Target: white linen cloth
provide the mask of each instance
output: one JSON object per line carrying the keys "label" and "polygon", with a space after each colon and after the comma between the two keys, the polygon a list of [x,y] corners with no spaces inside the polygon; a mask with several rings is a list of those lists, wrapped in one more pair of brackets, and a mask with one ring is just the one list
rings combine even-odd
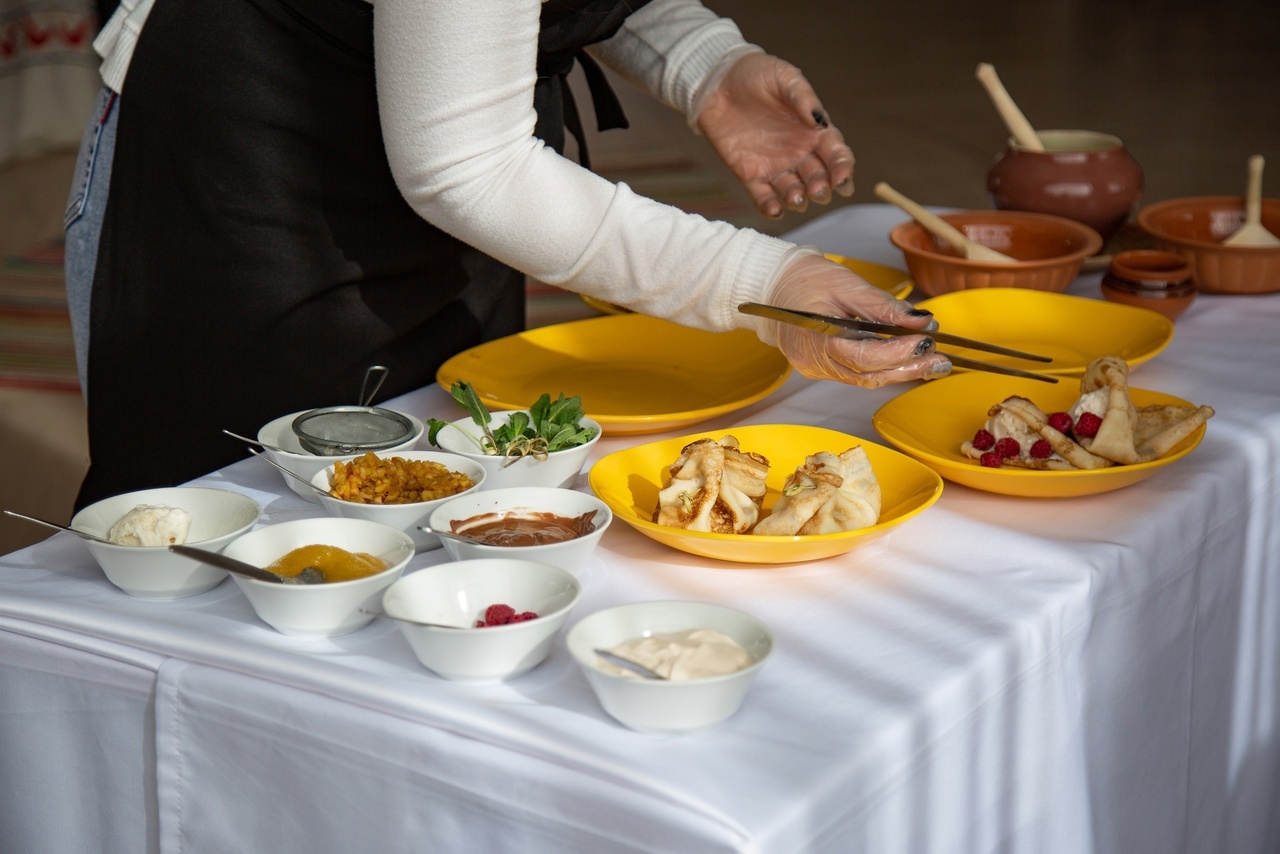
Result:
{"label": "white linen cloth", "polygon": [[[807,565],[748,568],[675,552],[618,523],[607,532],[583,579],[583,596],[568,624],[604,606],[645,599],[701,598],[750,611],[773,628],[778,645],[739,713],[709,735],[659,738],[630,733],[605,715],[561,642],[540,668],[501,686],[460,686],[426,672],[387,620],[330,641],[288,638],[261,623],[232,582],[177,603],[135,601],[109,585],[79,540],[64,534],[0,559],[0,769],[10,784],[0,796],[0,851],[52,850],[45,840],[101,830],[100,850],[325,852],[393,850],[978,852],[1266,852],[1280,849],[1278,715],[1280,711],[1280,535],[1273,527],[1280,501],[1280,382],[1275,373],[1280,297],[1201,297],[1181,319],[1169,349],[1134,370],[1134,384],[1216,407],[1203,444],[1190,456],[1134,487],[1082,499],[1029,500],[993,495],[948,483],[938,504],[867,549]],[[769,399],[686,432],[768,423],[814,423],[875,441],[871,413],[903,389],[860,390],[793,377]],[[902,266],[885,234],[903,215],[879,205],[844,207],[790,235],[833,252]],[[261,461],[247,460],[197,481],[247,492],[265,505],[265,523],[318,514]],[[457,415],[448,393],[432,385],[392,403],[420,417]],[[603,437],[595,457],[653,437]],[[438,550],[414,557],[411,572],[446,559]],[[1072,293],[1097,295],[1097,275],[1075,283]],[[102,823],[103,810],[135,821]]]}

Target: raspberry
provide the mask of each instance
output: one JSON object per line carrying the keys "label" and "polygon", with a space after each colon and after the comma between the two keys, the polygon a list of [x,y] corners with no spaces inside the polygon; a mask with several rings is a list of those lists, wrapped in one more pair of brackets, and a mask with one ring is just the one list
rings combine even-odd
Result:
{"label": "raspberry", "polygon": [[1055,412],[1048,417],[1048,425],[1064,435],[1071,435],[1072,431],[1072,422],[1069,414],[1065,412]]}
{"label": "raspberry", "polygon": [[508,605],[499,603],[490,606],[485,610],[484,619],[475,621],[475,627],[490,627],[522,622],[536,619],[538,615],[534,612],[528,611],[517,613],[514,608]]}
{"label": "raspberry", "polygon": [[515,610],[511,606],[504,604],[495,604],[488,607],[485,612],[485,622],[489,624],[505,624],[516,614]]}
{"label": "raspberry", "polygon": [[994,451],[999,457],[1004,458],[1015,457],[1019,455],[1021,447],[1017,440],[1010,437],[1005,437],[995,443]]}
{"label": "raspberry", "polygon": [[1052,455],[1053,449],[1050,443],[1043,438],[1036,441],[1030,448],[1029,453],[1032,458],[1039,459],[1047,459]]}
{"label": "raspberry", "polygon": [[1075,425],[1075,434],[1080,437],[1087,438],[1091,438],[1096,436],[1102,422],[1100,417],[1090,412],[1084,412],[1078,418]]}
{"label": "raspberry", "polygon": [[984,429],[979,429],[973,438],[972,443],[973,447],[978,450],[983,451],[991,449],[995,444],[995,438],[990,432]]}
{"label": "raspberry", "polygon": [[981,455],[979,460],[981,465],[986,467],[997,468],[1001,467],[1002,463],[1001,457],[997,454],[992,452],[988,452]]}

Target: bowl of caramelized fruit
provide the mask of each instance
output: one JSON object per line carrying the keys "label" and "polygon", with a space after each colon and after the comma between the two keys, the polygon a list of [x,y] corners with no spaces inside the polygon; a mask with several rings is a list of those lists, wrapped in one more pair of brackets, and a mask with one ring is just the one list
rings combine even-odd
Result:
{"label": "bowl of caramelized fruit", "polygon": [[445,550],[456,560],[491,558],[518,558],[553,564],[579,577],[613,517],[608,505],[593,495],[573,490],[550,487],[512,487],[468,493],[441,504],[430,514],[430,528],[466,539],[442,538]]}
{"label": "bowl of caramelized fruit", "polygon": [[324,507],[334,516],[360,519],[382,523],[407,533],[419,550],[435,549],[441,544],[438,538],[421,530],[435,508],[454,497],[479,490],[488,475],[482,464],[455,454],[430,451],[404,451],[392,454],[368,452],[362,455],[341,459],[316,473],[311,481]]}
{"label": "bowl of caramelized fruit", "polygon": [[347,634],[366,626],[379,611],[382,593],[399,578],[416,549],[408,533],[380,523],[362,519],[336,518],[305,518],[262,527],[236,538],[223,551],[228,556],[289,578],[297,578],[306,569],[317,569],[324,579],[321,583],[285,584],[232,575],[259,618],[282,634],[304,637],[329,637]]}

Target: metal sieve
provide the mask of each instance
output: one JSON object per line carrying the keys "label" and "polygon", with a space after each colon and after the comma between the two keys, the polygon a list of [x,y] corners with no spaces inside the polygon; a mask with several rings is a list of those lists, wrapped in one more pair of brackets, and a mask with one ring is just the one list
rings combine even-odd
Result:
{"label": "metal sieve", "polygon": [[311,453],[324,456],[345,456],[386,449],[403,443],[412,435],[415,428],[408,418],[400,413],[379,407],[359,406],[335,406],[312,410],[299,415],[292,423],[292,429],[302,446]]}

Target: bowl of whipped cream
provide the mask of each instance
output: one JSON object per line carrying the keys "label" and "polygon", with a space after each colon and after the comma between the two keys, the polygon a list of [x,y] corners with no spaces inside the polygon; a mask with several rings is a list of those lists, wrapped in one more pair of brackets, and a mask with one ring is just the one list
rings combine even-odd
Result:
{"label": "bowl of whipped cream", "polygon": [[713,603],[690,601],[652,601],[632,603],[597,611],[572,626],[565,641],[605,711],[624,726],[639,732],[661,735],[701,733],[715,728],[741,709],[754,680],[774,648],[774,636],[763,622],[744,612]]}

